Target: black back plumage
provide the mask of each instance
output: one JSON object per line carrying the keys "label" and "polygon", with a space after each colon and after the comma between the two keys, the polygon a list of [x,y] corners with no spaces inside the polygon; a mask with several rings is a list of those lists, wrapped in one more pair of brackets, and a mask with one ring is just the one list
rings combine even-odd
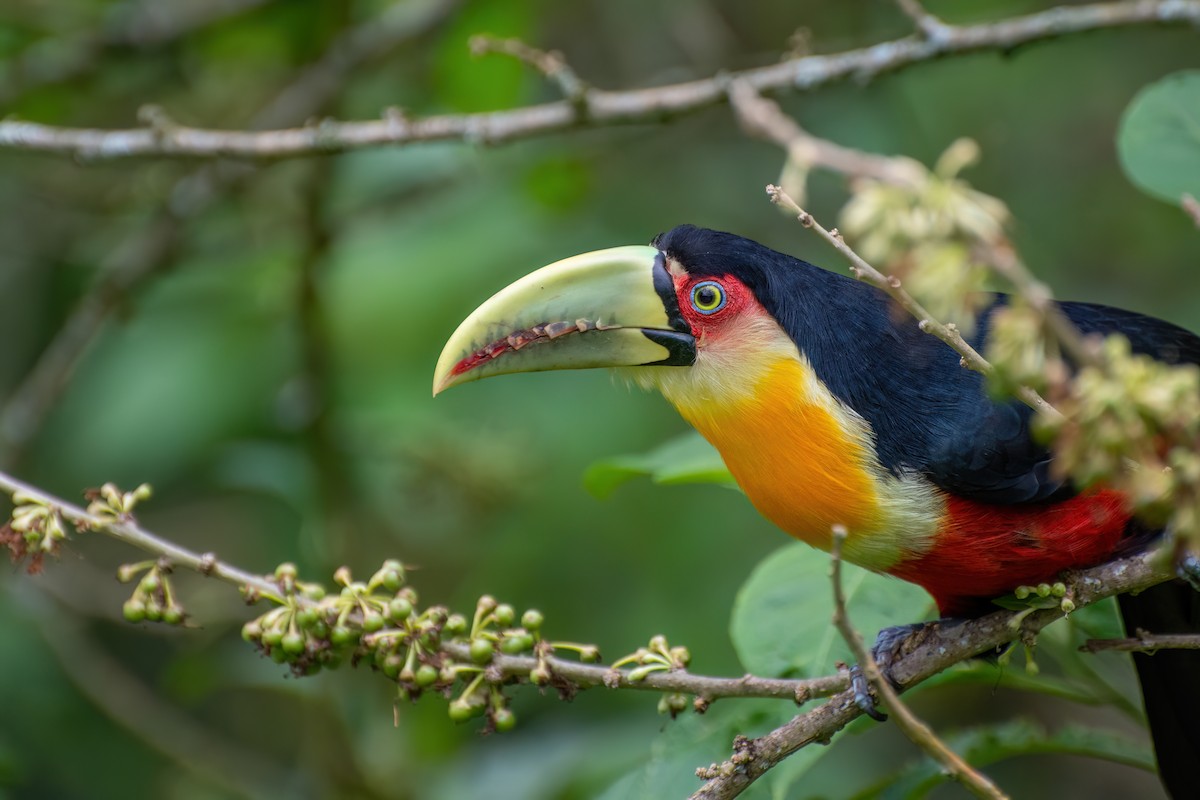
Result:
{"label": "black back plumage", "polygon": [[[836,396],[871,423],[880,460],[891,471],[919,471],[943,490],[978,501],[1002,504],[1047,502],[1069,496],[1074,489],[1050,475],[1050,452],[1034,442],[1029,429],[1032,412],[1020,402],[994,403],[985,393],[981,376],[960,367],[958,355],[937,339],[919,331],[915,321],[875,288],[824,270],[735,235],[682,225],[654,241],[693,275],[714,276],[731,275],[742,281],[795,341],[817,375]],[[1164,786],[1176,798],[1196,796],[1195,761],[1200,755],[1200,651],[1165,651],[1154,655],[1134,654]],[[1064,313],[1085,333],[1120,332],[1128,338],[1134,351],[1171,363],[1200,363],[1200,337],[1169,323],[1129,311],[1085,303],[1061,303]],[[1119,598],[1126,629],[1132,635],[1138,627],[1158,633],[1200,633],[1200,594],[1180,580]],[[981,351],[986,343],[990,314],[1007,300],[1001,295],[980,317],[972,344]],[[1132,523],[1130,541],[1147,541],[1137,524]]]}

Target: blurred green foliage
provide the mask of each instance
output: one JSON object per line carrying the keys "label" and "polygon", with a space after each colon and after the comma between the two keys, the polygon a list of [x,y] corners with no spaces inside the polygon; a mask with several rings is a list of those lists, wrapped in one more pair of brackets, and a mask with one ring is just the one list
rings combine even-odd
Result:
{"label": "blurred green foliage", "polygon": [[[390,555],[417,566],[411,578],[428,601],[469,608],[481,592],[545,611],[547,635],[595,642],[612,658],[659,632],[690,647],[697,672],[737,674],[744,669],[726,631],[739,586],[783,539],[736,493],[715,485],[657,486],[635,480],[600,502],[582,486],[588,465],[672,440],[685,426],[660,398],[626,390],[601,373],[535,375],[475,384],[431,401],[429,379],[442,341],[479,301],[531,268],[586,249],[640,242],[682,221],[735,231],[840,271],[838,257],[766,204],[762,187],[779,174],[778,152],[742,136],[725,108],[673,122],[534,139],[497,148],[435,144],[268,165],[231,180],[208,206],[196,206],[182,183],[199,165],[174,161],[97,164],[0,152],[0,281],[8,301],[0,318],[0,387],[9,397],[97,279],[125,268],[164,209],[179,218],[153,276],[114,296],[114,307],[35,439],[5,457],[17,475],[68,497],[106,481],[157,488],[140,517],[149,528],[258,572],[293,559],[307,578],[327,577],[341,563],[366,572]],[[485,740],[447,720],[444,704],[430,697],[392,717],[389,684],[360,669],[293,681],[242,643],[236,632],[248,612],[228,588],[180,575],[179,587],[199,628],[184,631],[130,626],[119,619],[128,590],[111,577],[130,552],[89,536],[36,579],[11,571],[0,582],[0,798],[131,797],[572,798],[648,794],[662,775],[676,795],[695,787],[692,768],[725,758],[732,732],[762,733],[792,711],[772,703],[723,701],[707,716],[664,721],[647,695],[589,690],[568,706],[527,691],[518,696],[518,730]],[[1185,215],[1134,190],[1121,173],[1113,143],[1121,111],[1143,85],[1195,62],[1195,32],[1146,28],[1103,32],[1000,54],[976,54],[783,101],[813,133],[858,147],[932,161],[958,136],[979,140],[985,157],[968,178],[1010,205],[1025,258],[1063,297],[1120,304],[1200,328],[1200,303],[1191,291],[1200,242]],[[511,35],[564,52],[584,79],[608,88],[651,85],[776,61],[792,31],[805,28],[816,51],[828,52],[908,34],[910,22],[885,0],[750,5],[724,0],[614,1],[462,0],[432,24],[356,69],[318,115],[372,118],[391,105],[415,114],[508,107],[554,96],[535,74],[499,56],[472,59],[465,43],[475,33]],[[104,43],[126,9],[98,0],[12,0],[0,6],[0,112],[49,123],[122,128],[150,101],[185,123],[241,128],[344,30],[370,22],[391,5],[383,0],[264,2],[156,44]],[[938,730],[982,729],[994,752],[1025,731],[1004,720],[1021,711],[1052,731],[1064,722],[1117,728],[1143,742],[1131,709],[1074,703],[1107,690],[1113,703],[1137,696],[1123,657],[1065,658],[1077,626],[1057,625],[1043,636],[1040,685],[1058,696],[1030,692],[1018,666],[964,668],[970,676],[913,699]],[[924,781],[911,746],[888,726],[856,725],[836,749],[810,748],[762,784],[757,797],[850,797],[895,769]],[[1024,758],[998,764],[993,776],[1018,796],[1154,797],[1153,776],[1100,761]],[[1040,3],[992,0],[964,8],[931,3],[957,23],[1028,12]],[[825,618],[823,582],[791,591],[799,631]],[[839,181],[817,175],[808,205],[830,217],[846,199]],[[1106,746],[1057,733],[1070,753]],[[897,617],[918,619],[925,606],[911,600]],[[775,608],[772,625],[788,627],[788,609]]]}

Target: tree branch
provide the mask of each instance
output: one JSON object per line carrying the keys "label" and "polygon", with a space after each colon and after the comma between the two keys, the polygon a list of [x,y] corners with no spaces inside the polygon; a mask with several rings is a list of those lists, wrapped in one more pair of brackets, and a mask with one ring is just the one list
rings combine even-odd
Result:
{"label": "tree branch", "polygon": [[[1028,612],[998,611],[987,616],[946,627],[933,622],[909,636],[897,651],[898,656],[890,667],[890,678],[903,692],[952,665],[1025,636],[1033,635],[1065,614],[1059,607]],[[758,739],[736,739],[733,758],[704,775],[708,780],[689,800],[727,800],[738,796],[752,783],[791,754],[805,746],[830,740],[841,728],[864,713],[856,704],[853,689],[834,694],[828,701]],[[1077,609],[1121,593],[1140,591],[1173,578],[1163,559],[1156,559],[1153,553],[1116,560],[1104,565],[1071,573],[1065,577]],[[1012,624],[1020,613],[1026,614],[1015,628]]]}
{"label": "tree branch", "polygon": [[1166,649],[1200,650],[1200,634],[1154,634],[1139,628],[1135,637],[1110,639],[1089,639],[1078,649],[1082,652],[1095,653],[1103,651],[1142,652],[1152,654],[1159,650]]}
{"label": "tree branch", "polygon": [[[500,677],[527,677],[541,662],[556,676],[578,688],[601,687],[695,694],[703,707],[715,699],[755,697],[785,699],[798,704],[829,696],[845,688],[848,680],[842,675],[797,680],[762,678],[750,675],[734,678],[697,675],[682,669],[650,672],[640,679],[630,678],[631,671],[619,670],[600,664],[588,664],[550,656],[533,657],[495,653],[489,663]],[[181,567],[247,589],[257,595],[279,595],[279,583],[224,562],[212,553],[196,553],[148,531],[131,518],[116,520],[90,513],[83,508],[0,472],[0,490],[10,495],[23,495],[53,509],[78,528],[95,530],[167,561],[171,567]],[[445,641],[441,645],[442,651],[461,661],[472,662],[469,643]],[[301,606],[313,605],[313,601],[298,595],[294,601]]]}
{"label": "tree branch", "polygon": [[[482,144],[493,144],[580,127],[653,122],[690,113],[726,100],[729,76],[723,76],[631,91],[586,90],[583,103],[567,100],[496,112],[435,116],[412,121],[391,113],[381,120],[344,122],[326,121],[306,127],[255,132],[201,128],[171,123],[121,130],[70,128],[13,120],[0,122],[0,149],[43,152],[85,159],[117,159],[135,157],[234,157],[250,159],[284,158],[381,146],[452,140]],[[806,56],[736,73],[732,77],[747,81],[756,91],[810,90],[848,78],[866,80],[944,56],[991,50],[1009,50],[1022,45],[1092,30],[1153,24],[1169,25],[1200,24],[1200,0],[1125,0],[1118,2],[1058,8],[1034,14],[970,26],[952,26],[936,37],[918,35],[835,54]]]}

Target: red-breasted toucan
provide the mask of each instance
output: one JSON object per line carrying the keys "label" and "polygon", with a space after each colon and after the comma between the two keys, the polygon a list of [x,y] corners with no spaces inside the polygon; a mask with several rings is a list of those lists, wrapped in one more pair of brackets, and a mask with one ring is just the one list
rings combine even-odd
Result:
{"label": "red-breasted toucan", "polygon": [[[1124,496],[1113,490],[1078,491],[1051,469],[1051,453],[1030,435],[1031,412],[1025,405],[989,398],[980,375],[960,367],[960,357],[874,288],[731,234],[681,225],[646,246],[619,247],[567,258],[529,274],[491,297],[464,321],[445,346],[434,377],[435,394],[453,385],[502,373],[615,366],[641,385],[657,388],[718,451],[746,496],[762,514],[789,534],[827,551],[834,524],[848,529],[843,555],[857,565],[919,584],[932,594],[943,616],[970,616],[989,609],[989,600],[1020,586],[1052,581],[1064,569],[1093,565],[1145,544],[1155,535],[1133,519]],[[1136,658],[1164,781],[1176,797],[1199,795],[1194,763],[1200,756],[1200,652],[1174,651]],[[1173,363],[1200,363],[1200,338],[1177,326],[1132,312],[1092,304],[1062,303],[1061,309],[1085,333],[1121,332],[1136,351]],[[1174,582],[1121,600],[1126,625],[1163,633],[1200,631],[1200,593]],[[988,335],[989,308],[980,315],[973,344],[982,351]]]}

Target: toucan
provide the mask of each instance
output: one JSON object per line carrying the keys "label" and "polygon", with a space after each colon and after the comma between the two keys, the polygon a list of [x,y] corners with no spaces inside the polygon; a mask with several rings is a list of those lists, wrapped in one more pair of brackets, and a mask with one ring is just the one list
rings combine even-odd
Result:
{"label": "toucan", "polygon": [[[570,257],[534,271],[498,292],[467,317],[449,339],[435,368],[434,394],[468,381],[511,372],[615,367],[637,384],[656,389],[716,448],[748,500],[777,527],[817,548],[830,549],[835,524],[849,532],[841,551],[849,562],[920,585],[932,595],[943,617],[964,618],[996,608],[989,601],[1019,586],[1053,581],[1063,570],[1094,565],[1148,545],[1157,533],[1134,517],[1126,496],[1111,488],[1079,489],[1053,468],[1053,453],[1033,433],[1033,412],[1022,403],[992,398],[980,374],[963,368],[956,351],[920,330],[916,321],[876,288],[732,234],[683,224],[659,236],[648,246],[617,247]],[[1134,655],[1164,786],[1176,798],[1200,796],[1194,765],[1200,757],[1200,653],[1195,650]],[[1171,363],[1200,364],[1200,338],[1183,328],[1139,313],[1088,303],[1063,302],[1061,311],[1085,334],[1122,333],[1135,351]],[[1160,633],[1200,632],[1200,593],[1178,580],[1120,599],[1125,626]],[[985,350],[991,314],[1008,300],[999,294],[980,314],[970,343]]]}

